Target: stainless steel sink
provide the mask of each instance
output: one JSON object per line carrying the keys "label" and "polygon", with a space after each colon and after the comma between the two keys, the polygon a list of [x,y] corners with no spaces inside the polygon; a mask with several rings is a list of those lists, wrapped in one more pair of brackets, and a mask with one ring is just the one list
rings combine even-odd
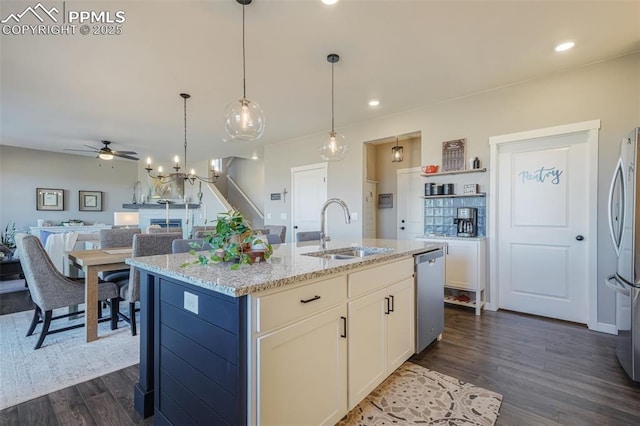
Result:
{"label": "stainless steel sink", "polygon": [[360,258],[373,255],[389,253],[394,251],[396,249],[373,247],[346,247],[348,248],[332,249],[318,252],[304,253],[304,255],[339,260],[346,260]]}

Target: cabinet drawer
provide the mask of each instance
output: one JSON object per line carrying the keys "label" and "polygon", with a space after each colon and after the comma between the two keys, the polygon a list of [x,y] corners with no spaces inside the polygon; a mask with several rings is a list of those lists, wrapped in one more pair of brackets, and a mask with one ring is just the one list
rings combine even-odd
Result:
{"label": "cabinet drawer", "polygon": [[300,319],[346,300],[346,275],[320,281],[292,289],[256,298],[257,316],[257,332],[261,333],[292,321]]}
{"label": "cabinet drawer", "polygon": [[413,276],[414,268],[414,260],[412,256],[410,258],[367,269],[349,274],[348,279],[349,297],[352,298],[406,279]]}

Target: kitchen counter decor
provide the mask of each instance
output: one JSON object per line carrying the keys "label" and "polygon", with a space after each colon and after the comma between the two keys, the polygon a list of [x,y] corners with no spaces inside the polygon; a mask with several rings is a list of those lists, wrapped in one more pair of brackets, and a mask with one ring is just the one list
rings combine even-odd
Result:
{"label": "kitchen counter decor", "polygon": [[[231,269],[236,271],[243,264],[250,264],[269,259],[274,249],[260,233],[255,233],[250,227],[243,216],[236,211],[218,214],[215,231],[207,234],[202,244],[195,242],[191,244],[192,249],[189,253],[194,256],[194,260],[183,263],[182,267],[187,267],[198,264],[204,266],[210,263],[232,262]],[[196,250],[208,244],[211,248],[207,253]]]}

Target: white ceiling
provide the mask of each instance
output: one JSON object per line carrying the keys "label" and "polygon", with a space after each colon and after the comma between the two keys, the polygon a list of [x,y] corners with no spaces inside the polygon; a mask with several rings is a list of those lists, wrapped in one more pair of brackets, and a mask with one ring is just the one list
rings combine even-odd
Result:
{"label": "white ceiling", "polygon": [[[244,156],[262,152],[262,145],[309,134],[329,132],[331,124],[331,67],[325,56],[337,52],[342,58],[335,66],[335,128],[547,75],[640,50],[640,1],[516,1],[340,0],[335,6],[326,6],[319,0],[256,0],[246,8],[247,96],[261,105],[266,114],[266,130],[260,142],[224,142],[223,113],[228,103],[242,96],[242,7],[234,0],[192,1],[154,1],[102,1],[66,2],[67,9],[125,11],[122,35],[1,35],[0,144],[60,152],[88,144],[99,148],[101,139],[114,141],[113,149],[130,150],[166,163],[175,154],[182,154],[184,141],[182,91],[193,95],[188,102],[188,137],[190,161],[209,157]],[[38,0],[15,2],[1,0],[0,19],[36,4]],[[553,46],[564,40],[575,40],[576,48],[564,53],[554,53]],[[375,109],[366,104],[373,97],[382,101]],[[44,1],[45,6],[57,5],[62,11],[62,2]]]}

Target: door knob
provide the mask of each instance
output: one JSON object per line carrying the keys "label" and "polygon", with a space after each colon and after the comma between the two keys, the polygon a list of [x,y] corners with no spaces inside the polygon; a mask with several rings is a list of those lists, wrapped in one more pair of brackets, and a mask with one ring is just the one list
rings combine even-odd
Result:
{"label": "door knob", "polygon": [[581,235],[577,235],[575,238],[577,239],[575,240],[582,241],[584,240],[584,237]]}
{"label": "door knob", "polygon": [[298,229],[298,226],[294,226],[294,229]]}
{"label": "door knob", "polygon": [[399,228],[402,230],[405,230],[405,227],[403,226]]}
{"label": "door knob", "polygon": [[405,220],[401,220],[401,223],[405,223]]}

